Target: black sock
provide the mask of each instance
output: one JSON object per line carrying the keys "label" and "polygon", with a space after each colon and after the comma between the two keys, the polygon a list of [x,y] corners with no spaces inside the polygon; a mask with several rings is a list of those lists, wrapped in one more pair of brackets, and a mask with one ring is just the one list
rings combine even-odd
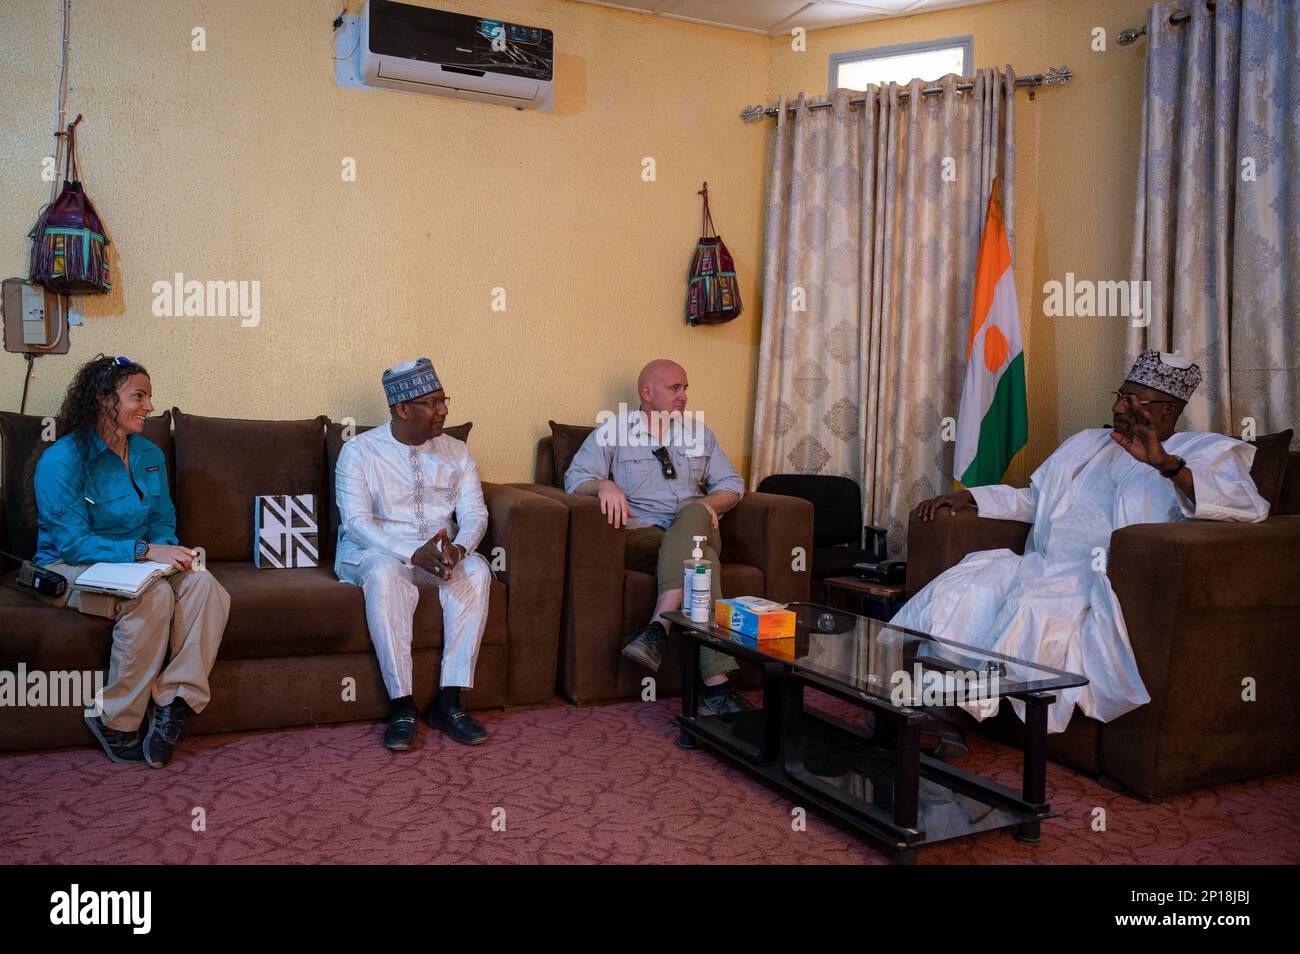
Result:
{"label": "black sock", "polygon": [[714,696],[724,692],[729,686],[729,681],[725,681],[716,685],[704,685],[704,691],[706,695]]}
{"label": "black sock", "polygon": [[438,690],[433,704],[435,709],[444,713],[448,712],[453,708],[459,707],[460,701],[460,687],[443,687]]}
{"label": "black sock", "polygon": [[417,714],[417,708],[415,704],[413,695],[405,695],[391,700],[391,713],[393,716],[402,715],[413,715]]}

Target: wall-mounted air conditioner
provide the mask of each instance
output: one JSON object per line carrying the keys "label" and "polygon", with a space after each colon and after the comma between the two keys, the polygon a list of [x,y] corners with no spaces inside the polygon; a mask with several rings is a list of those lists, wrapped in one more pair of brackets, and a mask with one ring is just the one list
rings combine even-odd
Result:
{"label": "wall-mounted air conditioner", "polygon": [[349,24],[349,32],[356,31],[353,39],[340,38],[337,45],[354,45],[355,78],[363,85],[442,95],[527,108],[550,109],[552,104],[554,37],[550,30],[442,11],[389,0],[369,0],[357,24]]}

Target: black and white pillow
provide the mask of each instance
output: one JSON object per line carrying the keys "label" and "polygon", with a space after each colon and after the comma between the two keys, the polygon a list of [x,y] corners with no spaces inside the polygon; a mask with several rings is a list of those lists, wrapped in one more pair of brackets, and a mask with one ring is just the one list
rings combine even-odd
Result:
{"label": "black and white pillow", "polygon": [[315,495],[311,494],[293,495],[268,495],[255,497],[255,534],[256,542],[253,561],[257,569],[317,567],[319,558],[318,539],[319,531]]}

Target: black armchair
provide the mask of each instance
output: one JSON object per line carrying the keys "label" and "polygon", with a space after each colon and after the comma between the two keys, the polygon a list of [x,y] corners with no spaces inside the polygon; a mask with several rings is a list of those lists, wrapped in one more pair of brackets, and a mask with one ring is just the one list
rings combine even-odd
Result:
{"label": "black armchair", "polygon": [[820,475],[776,474],[764,478],[758,486],[758,492],[798,497],[811,502],[814,509],[814,533],[811,560],[812,579],[818,580],[833,576],[854,575],[853,565],[862,562],[876,563],[887,559],[885,529],[864,524],[860,488],[856,482],[846,477]]}

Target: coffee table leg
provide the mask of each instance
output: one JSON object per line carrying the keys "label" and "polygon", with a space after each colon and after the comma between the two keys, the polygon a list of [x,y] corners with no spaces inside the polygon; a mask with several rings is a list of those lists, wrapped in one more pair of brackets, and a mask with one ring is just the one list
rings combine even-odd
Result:
{"label": "coffee table leg", "polygon": [[[683,669],[682,698],[682,714],[685,718],[692,719],[698,716],[699,693],[699,661],[700,643],[697,639],[681,635],[674,626],[674,635],[679,636],[677,641],[681,649]],[[697,744],[687,731],[680,730],[677,744],[680,749],[687,750],[695,749]]]}
{"label": "coffee table leg", "polygon": [[894,799],[894,824],[904,828],[916,828],[918,819],[921,721],[901,718],[895,721],[895,769],[893,793]]}
{"label": "coffee table leg", "polygon": [[782,738],[781,751],[786,772],[798,774],[804,770],[803,754],[804,740],[803,710],[804,688],[803,683],[797,678],[791,678],[783,688],[781,703],[781,732]]}
{"label": "coffee table leg", "polygon": [[[1024,755],[1022,797],[1025,802],[1035,806],[1046,806],[1046,744],[1048,708],[1057,698],[1051,693],[1034,692],[1018,696],[1025,704],[1025,750]],[[1018,825],[1016,839],[1032,844],[1038,844],[1040,833],[1040,822],[1034,821]]]}
{"label": "coffee table leg", "polygon": [[759,761],[763,763],[768,763],[774,760],[781,751],[781,722],[784,710],[785,681],[785,666],[775,663],[766,663],[764,669],[763,710],[763,738]]}

